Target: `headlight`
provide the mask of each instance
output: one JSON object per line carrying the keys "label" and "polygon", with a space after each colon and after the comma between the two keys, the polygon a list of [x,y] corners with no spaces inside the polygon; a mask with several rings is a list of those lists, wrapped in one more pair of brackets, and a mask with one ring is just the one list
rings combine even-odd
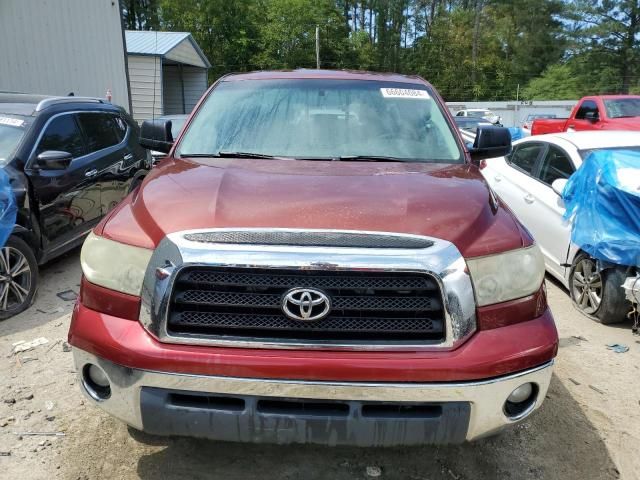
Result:
{"label": "headlight", "polygon": [[532,294],[539,289],[544,277],[544,261],[540,250],[537,245],[490,256],[468,259],[467,263],[475,290],[476,299],[479,306],[494,304],[524,297]]}
{"label": "headlight", "polygon": [[145,272],[153,250],[128,245],[100,237],[91,232],[83,244],[81,255],[81,264],[83,273],[88,281],[97,285],[131,295],[140,296]]}

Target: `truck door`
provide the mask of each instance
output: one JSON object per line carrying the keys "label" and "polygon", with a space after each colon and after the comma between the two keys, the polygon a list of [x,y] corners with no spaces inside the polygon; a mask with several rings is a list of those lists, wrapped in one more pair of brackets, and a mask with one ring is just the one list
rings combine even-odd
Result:
{"label": "truck door", "polygon": [[[77,119],[75,113],[61,113],[53,117],[47,122],[24,171],[31,183],[35,200],[38,205],[43,241],[43,248],[49,251],[62,247],[81,236],[97,224],[102,215],[100,200],[100,190],[89,172],[93,169],[91,156],[87,154],[87,148],[77,123]],[[69,152],[73,158],[67,169],[50,169],[37,163],[37,157],[40,153],[53,150]]]}
{"label": "truck door", "polygon": [[597,104],[594,100],[587,99],[582,102],[576,113],[575,118],[568,119],[567,124],[567,132],[575,131],[592,130],[598,128],[597,124],[599,120],[599,112]]}

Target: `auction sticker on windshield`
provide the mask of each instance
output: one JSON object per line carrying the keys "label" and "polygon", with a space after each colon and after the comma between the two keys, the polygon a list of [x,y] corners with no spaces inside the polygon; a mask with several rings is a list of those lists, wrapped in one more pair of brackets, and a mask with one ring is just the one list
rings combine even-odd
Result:
{"label": "auction sticker on windshield", "polygon": [[0,117],[0,124],[5,125],[16,127],[22,127],[24,123],[24,120],[7,117]]}
{"label": "auction sticker on windshield", "polygon": [[388,98],[410,98],[417,99],[426,100],[430,99],[429,93],[423,90],[415,89],[393,88],[380,88],[383,97]]}

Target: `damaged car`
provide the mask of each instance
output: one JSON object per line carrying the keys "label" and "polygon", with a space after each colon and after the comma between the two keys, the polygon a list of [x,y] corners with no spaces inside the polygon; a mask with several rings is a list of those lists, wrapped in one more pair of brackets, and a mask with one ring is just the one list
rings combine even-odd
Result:
{"label": "damaged car", "polygon": [[138,126],[122,108],[99,99],[76,97],[58,97],[22,94],[0,94],[0,321],[21,312],[32,304],[38,287],[38,266],[80,245],[91,230],[143,177],[151,166],[151,155],[138,144]]}
{"label": "damaged car", "polygon": [[[530,137],[515,142],[511,155],[485,160],[481,166],[483,175],[492,188],[530,231],[540,247],[544,258],[547,272],[560,281],[568,290],[577,309],[589,317],[604,324],[618,323],[625,320],[632,306],[629,300],[634,298],[637,267],[640,257],[640,230],[637,220],[640,209],[640,199],[637,194],[640,183],[640,139],[637,132],[613,131],[591,131],[553,134]],[[632,187],[625,187],[626,182],[635,182]]]}

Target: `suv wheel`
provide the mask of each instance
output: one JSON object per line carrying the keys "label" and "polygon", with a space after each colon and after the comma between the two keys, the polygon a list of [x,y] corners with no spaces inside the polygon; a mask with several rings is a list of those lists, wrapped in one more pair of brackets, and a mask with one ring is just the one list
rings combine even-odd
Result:
{"label": "suv wheel", "polygon": [[589,317],[603,324],[609,324],[618,323],[625,320],[626,314],[630,308],[621,287],[625,278],[625,272],[618,268],[610,268],[598,271],[596,261],[586,254],[582,253],[575,258],[571,271],[569,282],[570,295],[576,308]]}
{"label": "suv wheel", "polygon": [[32,250],[22,239],[12,236],[0,250],[0,320],[8,318],[25,310],[33,303],[38,284],[38,266]]}

